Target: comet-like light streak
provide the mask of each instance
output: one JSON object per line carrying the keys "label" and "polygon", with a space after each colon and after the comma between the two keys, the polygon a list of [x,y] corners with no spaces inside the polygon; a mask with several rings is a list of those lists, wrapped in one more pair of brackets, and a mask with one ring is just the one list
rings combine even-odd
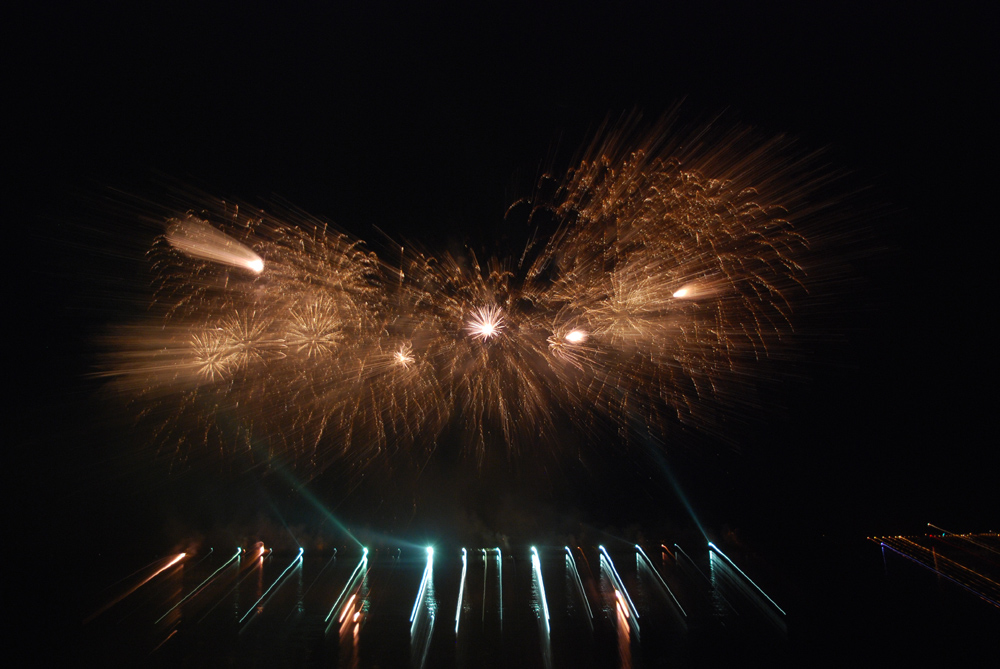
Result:
{"label": "comet-like light streak", "polygon": [[257,274],[263,272],[264,264],[262,258],[245,245],[214,227],[207,222],[189,214],[182,220],[173,219],[169,224],[165,236],[168,243],[173,247],[186,255],[195,258],[247,269]]}

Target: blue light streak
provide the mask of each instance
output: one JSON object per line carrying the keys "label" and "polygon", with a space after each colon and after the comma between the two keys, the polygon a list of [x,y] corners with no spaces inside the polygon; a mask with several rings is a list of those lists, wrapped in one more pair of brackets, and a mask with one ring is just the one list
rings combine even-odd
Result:
{"label": "blue light streak", "polygon": [[943,572],[881,541],[884,556],[884,549],[887,548],[897,554],[917,564],[922,566],[957,585],[972,593],[995,606],[1000,607],[1000,602],[991,598],[982,592],[963,583]]}

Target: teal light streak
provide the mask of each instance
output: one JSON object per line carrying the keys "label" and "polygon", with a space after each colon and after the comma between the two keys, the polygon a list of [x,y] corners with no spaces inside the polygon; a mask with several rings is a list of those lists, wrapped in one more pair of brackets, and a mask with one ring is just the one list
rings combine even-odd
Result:
{"label": "teal light streak", "polygon": [[240,557],[242,550],[240,547],[235,554],[200,584],[196,587],[166,612],[158,619],[154,623],[154,625],[159,623],[168,615],[197,593],[208,583],[213,579],[231,563]]}
{"label": "teal light streak", "polygon": [[576,565],[575,560],[569,547],[565,545],[564,549],[566,553],[568,564],[570,565],[574,580],[579,591],[582,599],[585,605],[590,619],[593,619],[593,614],[584,590],[583,584]]}
{"label": "teal light streak", "polygon": [[[311,504],[328,520],[360,547],[363,547],[361,543],[340,520],[333,515],[319,499],[306,488],[306,484],[290,471],[279,461],[272,461],[276,465],[275,470],[282,475],[303,498]],[[290,529],[285,525],[291,535]]]}
{"label": "teal light streak", "polygon": [[787,615],[778,605],[729,558],[716,546],[712,542],[708,542],[708,547],[727,561],[727,562],[751,584],[783,615]]}
{"label": "teal light streak", "polygon": [[636,544],[637,551],[645,560],[649,568],[659,581],[663,587],[671,597],[683,615],[687,618],[687,614],[672,591],[658,572],[651,561],[640,546]]}
{"label": "teal light streak", "polygon": [[242,624],[250,614],[254,612],[259,604],[268,594],[284,577],[296,564],[301,564],[303,557],[304,549],[300,548],[299,552],[295,559],[290,564],[267,589],[261,596],[250,608],[244,616],[240,619],[239,623]]}
{"label": "teal light streak", "polygon": [[[625,596],[629,606],[631,613],[635,620],[639,620],[639,615],[622,580],[619,575],[610,556],[602,545],[598,547],[602,555],[602,560],[604,560],[612,573],[615,584],[618,588]],[[637,622],[635,627],[638,627]]]}
{"label": "teal light streak", "polygon": [[498,569],[499,606],[499,610],[501,630],[502,630],[503,620],[503,596],[502,573],[502,557],[500,548],[496,546],[495,550],[497,555]]}
{"label": "teal light streak", "polygon": [[481,550],[483,558],[484,575],[483,578],[483,586],[482,603],[481,620],[485,625],[485,612],[486,602],[487,580],[488,569],[487,558],[487,550],[484,548],[479,550]]}
{"label": "teal light streak", "polygon": [[458,633],[460,617],[462,608],[464,588],[467,570],[467,552],[465,548],[462,548],[462,559],[463,565],[457,607],[455,622],[455,633]]}
{"label": "teal light streak", "polygon": [[536,547],[532,546],[531,548],[532,556],[532,565],[538,580],[545,618],[547,632],[550,632],[550,617],[541,569],[539,556]]}
{"label": "teal light streak", "polygon": [[352,572],[343,590],[335,601],[335,603],[323,622],[330,622],[331,618],[342,603],[345,596],[348,590],[355,582],[360,572],[367,563],[367,548],[364,548],[362,557],[358,564]]}
{"label": "teal light streak", "polygon": [[416,616],[419,606],[422,602],[424,597],[428,582],[431,577],[433,565],[433,554],[434,552],[432,547],[427,547],[427,561],[416,599],[410,616],[411,628],[411,636],[413,633],[413,626],[415,623]]}

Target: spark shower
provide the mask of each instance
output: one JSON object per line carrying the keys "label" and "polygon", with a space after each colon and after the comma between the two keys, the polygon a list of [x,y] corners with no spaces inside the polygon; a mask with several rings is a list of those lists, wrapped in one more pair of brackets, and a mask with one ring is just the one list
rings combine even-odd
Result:
{"label": "spark shower", "polygon": [[164,221],[166,230],[149,251],[156,291],[147,320],[114,332],[103,374],[114,378],[145,416],[169,416],[158,430],[159,438],[177,448],[214,448],[229,452],[260,447],[316,474],[339,459],[362,464],[396,453],[427,454],[445,430],[458,430],[467,451],[481,461],[493,448],[514,459],[555,443],[560,424],[571,424],[581,433],[626,435],[638,428],[662,434],[678,423],[711,430],[719,411],[757,411],[750,389],[764,364],[783,355],[807,275],[801,261],[809,246],[800,224],[817,210],[807,200],[815,181],[808,167],[812,159],[791,156],[784,141],[760,141],[747,129],[679,136],[663,129],[646,135],[619,129],[603,132],[563,177],[543,176],[532,197],[516,204],[527,212],[529,239],[510,256],[434,253],[409,240],[378,254],[358,238],[297,212],[254,210],[220,201],[195,200]]}

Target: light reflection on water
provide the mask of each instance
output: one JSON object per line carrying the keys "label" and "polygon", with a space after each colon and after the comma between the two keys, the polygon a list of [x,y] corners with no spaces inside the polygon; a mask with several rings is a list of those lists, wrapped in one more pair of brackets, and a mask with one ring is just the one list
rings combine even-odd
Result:
{"label": "light reflection on water", "polygon": [[548,669],[552,667],[551,628],[550,614],[541,566],[540,558],[536,548],[532,546],[532,589],[531,606],[537,618],[541,649],[541,655],[544,666]]}
{"label": "light reflection on water", "polygon": [[420,668],[425,666],[434,630],[438,607],[438,602],[434,587],[433,566],[434,562],[433,550],[429,549],[426,563],[411,616],[410,637],[410,652],[411,666]]}
{"label": "light reflection on water", "polygon": [[[132,594],[100,616],[89,629],[96,635],[91,645],[108,651],[124,634],[132,636],[122,650],[125,662],[153,655],[156,664],[199,663],[203,652],[220,661],[287,664],[291,654],[301,666],[440,666],[630,666],[657,662],[656,638],[669,633],[671,648],[684,643],[685,623],[665,625],[663,610],[680,619],[662,578],[673,579],[682,586],[676,597],[690,601],[692,593],[716,604],[712,615],[726,615],[723,591],[739,583],[718,557],[704,556],[710,576],[695,588],[675,561],[655,565],[624,549],[613,556],[624,565],[636,560],[636,568],[617,573],[612,562],[593,547],[573,550],[552,548],[504,553],[494,548],[468,550],[466,585],[459,603],[461,566],[456,549],[419,556],[393,551],[373,560],[344,551],[340,560],[327,554],[295,560],[288,554],[222,552],[165,571],[145,586],[145,598]],[[645,617],[650,610],[662,616],[648,619],[650,643],[639,641],[636,611]],[[460,627],[437,624],[442,606],[459,610]]]}

